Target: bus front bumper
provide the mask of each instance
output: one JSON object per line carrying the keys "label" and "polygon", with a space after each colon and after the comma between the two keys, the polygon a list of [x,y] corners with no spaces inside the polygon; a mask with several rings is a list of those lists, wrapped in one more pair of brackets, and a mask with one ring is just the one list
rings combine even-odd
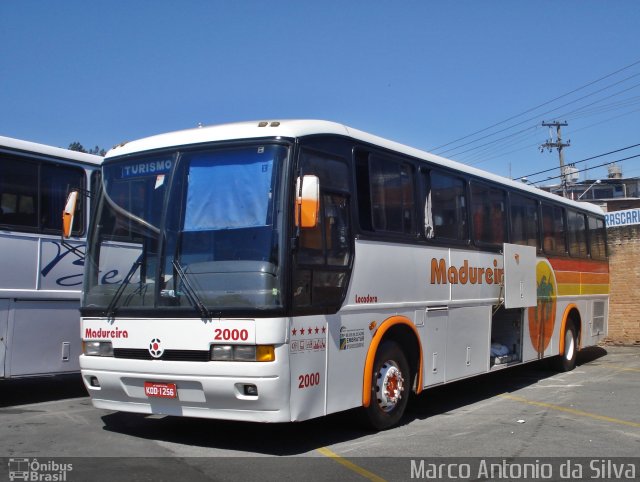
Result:
{"label": "bus front bumper", "polygon": [[[83,381],[96,408],[129,412],[243,421],[270,422],[290,422],[290,381],[288,364],[281,362],[174,362],[119,359],[83,356],[80,360]],[[173,398],[149,396],[145,393],[145,383],[162,384],[175,387],[177,392]]]}

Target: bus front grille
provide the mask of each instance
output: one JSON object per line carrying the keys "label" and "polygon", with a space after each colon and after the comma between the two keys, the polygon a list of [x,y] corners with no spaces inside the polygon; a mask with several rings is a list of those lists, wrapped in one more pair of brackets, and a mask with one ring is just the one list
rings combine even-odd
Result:
{"label": "bus front grille", "polygon": [[148,350],[144,349],[138,349],[116,348],[114,351],[114,357],[117,358],[127,359],[148,360],[181,361],[202,362],[206,362],[210,361],[210,355],[208,350],[165,350],[161,356],[157,358],[152,357]]}

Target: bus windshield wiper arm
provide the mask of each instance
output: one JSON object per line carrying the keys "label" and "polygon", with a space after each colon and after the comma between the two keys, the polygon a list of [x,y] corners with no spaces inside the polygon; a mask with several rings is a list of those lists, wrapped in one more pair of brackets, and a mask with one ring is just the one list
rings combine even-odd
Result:
{"label": "bus windshield wiper arm", "polygon": [[184,286],[187,297],[191,303],[200,313],[203,318],[210,318],[210,314],[209,311],[199,297],[196,291],[192,286],[184,270],[177,259],[174,258],[172,262],[174,268],[176,272],[180,278]]}
{"label": "bus windshield wiper arm", "polygon": [[106,311],[107,318],[111,318],[115,315],[115,311],[117,304],[125,289],[129,284],[131,279],[142,263],[142,255],[141,253],[137,260],[134,262],[126,276],[114,295],[109,304]]}

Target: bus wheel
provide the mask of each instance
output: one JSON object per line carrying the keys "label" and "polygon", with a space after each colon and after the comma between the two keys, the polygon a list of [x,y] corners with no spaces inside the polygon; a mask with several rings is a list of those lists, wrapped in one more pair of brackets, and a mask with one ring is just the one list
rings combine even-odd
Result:
{"label": "bus wheel", "polygon": [[370,406],[365,408],[364,414],[367,425],[376,430],[384,430],[397,424],[401,418],[407,405],[410,389],[410,373],[408,363],[405,356],[397,343],[390,341],[384,341],[377,350],[372,374],[371,395]]}
{"label": "bus wheel", "polygon": [[573,370],[576,364],[577,352],[577,336],[575,326],[573,321],[568,321],[565,329],[564,338],[564,349],[556,363],[556,367],[558,371],[566,372]]}

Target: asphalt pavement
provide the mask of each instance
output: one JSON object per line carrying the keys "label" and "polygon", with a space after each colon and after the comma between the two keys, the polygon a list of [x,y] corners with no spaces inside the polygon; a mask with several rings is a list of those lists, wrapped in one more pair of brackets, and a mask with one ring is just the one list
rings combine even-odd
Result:
{"label": "asphalt pavement", "polygon": [[[39,480],[246,480],[408,480],[415,478],[436,480],[465,479],[464,463],[473,468],[470,480],[478,479],[478,463],[530,464],[529,469],[538,471],[531,480],[561,480],[561,464],[569,462],[566,469],[580,469],[586,481],[595,475],[612,475],[609,480],[624,480],[640,469],[640,347],[603,346],[581,351],[576,369],[567,373],[552,372],[543,361],[427,390],[410,402],[409,410],[399,426],[377,434],[359,428],[354,410],[306,422],[283,424],[258,424],[110,412],[93,408],[78,376],[0,381],[0,473],[0,480],[7,480],[26,464]],[[432,478],[428,468],[446,465],[453,472]],[[546,462],[553,478],[543,477]]]}

